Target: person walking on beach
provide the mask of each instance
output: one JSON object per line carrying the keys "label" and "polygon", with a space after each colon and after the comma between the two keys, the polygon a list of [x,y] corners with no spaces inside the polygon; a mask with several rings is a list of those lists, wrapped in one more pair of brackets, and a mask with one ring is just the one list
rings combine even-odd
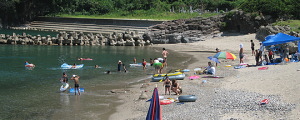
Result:
{"label": "person walking on beach", "polygon": [[255,44],[254,44],[253,40],[250,40],[251,44],[252,56],[255,55],[255,50],[254,52],[255,47],[254,49]]}
{"label": "person walking on beach", "polygon": [[265,47],[263,46],[261,42],[260,43],[259,55],[260,61],[263,61],[262,56],[264,56],[264,51]]}
{"label": "person walking on beach", "polygon": [[169,54],[167,50],[164,48],[163,49],[162,54],[163,58],[167,58],[168,53]]}
{"label": "person walking on beach", "polygon": [[168,91],[170,96],[170,88],[172,84],[170,79],[167,77],[166,78],[163,84],[163,85],[165,88],[165,94],[166,96]]}
{"label": "person walking on beach", "polygon": [[244,63],[243,59],[244,57],[243,48],[243,44],[241,42],[240,46],[240,50],[239,53],[240,63]]}
{"label": "person walking on beach", "polygon": [[75,87],[75,95],[77,95],[76,92],[77,90],[79,96],[80,94],[79,82],[79,78],[81,78],[77,75],[73,75],[71,79],[72,80],[74,80],[75,85],[74,89]]}
{"label": "person walking on beach", "polygon": [[[222,51],[218,48],[216,48],[216,53],[218,53]],[[218,64],[216,61],[216,68]]]}

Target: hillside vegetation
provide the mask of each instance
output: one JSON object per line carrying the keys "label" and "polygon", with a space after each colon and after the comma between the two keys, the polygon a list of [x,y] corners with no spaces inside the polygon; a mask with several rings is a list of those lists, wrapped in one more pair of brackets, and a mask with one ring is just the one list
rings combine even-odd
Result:
{"label": "hillside vegetation", "polygon": [[[1,13],[0,16],[2,25],[9,26],[21,24],[32,20],[38,16],[50,16],[73,17],[105,18],[140,19],[154,19],[165,20],[185,18],[191,18],[200,15],[199,13],[220,13],[235,9],[241,9],[247,12],[255,13],[265,15],[270,15],[275,18],[282,19],[300,19],[300,4],[298,0],[47,0],[43,1],[39,0],[0,0],[0,9]],[[206,15],[213,15],[211,14],[203,14]]]}

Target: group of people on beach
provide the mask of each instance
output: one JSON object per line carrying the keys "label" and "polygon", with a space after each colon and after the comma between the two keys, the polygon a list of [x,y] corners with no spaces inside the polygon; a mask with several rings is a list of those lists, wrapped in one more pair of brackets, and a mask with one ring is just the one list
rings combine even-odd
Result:
{"label": "group of people on beach", "polygon": [[182,92],[182,88],[180,87],[178,82],[176,81],[178,80],[172,80],[172,81],[168,78],[170,77],[166,77],[166,78],[163,84],[163,87],[165,87],[165,95],[167,95],[167,91],[170,96],[171,93],[171,89],[176,95],[180,95]]}

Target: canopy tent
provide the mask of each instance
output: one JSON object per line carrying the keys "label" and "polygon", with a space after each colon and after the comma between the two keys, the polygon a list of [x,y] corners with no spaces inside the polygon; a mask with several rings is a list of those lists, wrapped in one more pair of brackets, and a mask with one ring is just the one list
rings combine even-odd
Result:
{"label": "canopy tent", "polygon": [[261,43],[265,46],[269,46],[279,44],[290,42],[297,41],[295,40],[300,40],[300,38],[298,37],[291,36],[283,33],[279,33],[275,35],[270,35],[266,37],[264,42]]}

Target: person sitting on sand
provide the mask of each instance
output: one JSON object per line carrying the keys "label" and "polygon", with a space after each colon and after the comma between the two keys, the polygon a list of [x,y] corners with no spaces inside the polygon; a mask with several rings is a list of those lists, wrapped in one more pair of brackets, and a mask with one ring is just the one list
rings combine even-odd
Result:
{"label": "person sitting on sand", "polygon": [[215,74],[216,70],[212,63],[210,62],[208,62],[208,67],[206,67],[204,71],[203,72],[203,73],[208,74],[216,75]]}
{"label": "person sitting on sand", "polygon": [[172,80],[172,91],[175,92],[176,95],[180,95],[182,92],[181,86],[180,88],[178,81],[177,83],[177,80]]}
{"label": "person sitting on sand", "polygon": [[165,81],[164,81],[163,85],[165,88],[165,94],[166,96],[168,91],[170,96],[170,88],[172,84],[170,79],[168,78],[170,77],[166,77]]}

